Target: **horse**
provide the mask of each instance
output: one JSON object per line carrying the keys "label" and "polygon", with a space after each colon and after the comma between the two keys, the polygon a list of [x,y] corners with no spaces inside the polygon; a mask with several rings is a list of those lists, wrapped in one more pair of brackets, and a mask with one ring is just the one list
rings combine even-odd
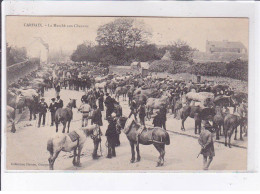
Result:
{"label": "horse", "polygon": [[7,122],[8,120],[11,124],[11,132],[14,133],[16,132],[15,123],[15,109],[7,105],[6,110],[7,118]]}
{"label": "horse", "polygon": [[[61,151],[68,152],[74,151],[73,164],[75,166],[80,166],[80,155],[84,144],[87,138],[87,137],[91,136],[93,138],[97,137],[99,134],[99,129],[97,125],[91,125],[74,131],[69,133],[70,134],[57,134],[53,137],[48,140],[47,145],[47,150],[49,151],[50,155],[49,160],[48,158],[49,164],[49,169],[52,170],[54,169],[54,163],[56,159]],[[71,135],[75,137],[75,141],[72,141],[71,136]],[[76,136],[75,134],[76,131]],[[77,152],[78,149],[78,154]]]}
{"label": "horse", "polygon": [[153,144],[154,146],[160,154],[159,159],[157,163],[157,166],[162,166],[164,163],[165,149],[165,145],[169,145],[170,143],[170,138],[168,133],[163,129],[159,127],[152,127],[145,130],[140,134],[139,139],[137,139],[138,137],[138,131],[141,126],[134,120],[133,116],[128,119],[125,117],[121,117],[117,119],[116,129],[119,131],[123,129],[123,130],[127,137],[130,143],[132,156],[130,162],[133,163],[135,162],[135,144],[136,146],[137,158],[136,162],[139,162],[141,159],[139,147],[139,144],[145,145],[149,145]]}
{"label": "horse", "polygon": [[152,112],[153,114],[153,109],[159,109],[163,107],[163,106],[167,106],[169,103],[169,97],[167,96],[163,96],[159,98],[148,98],[146,104],[147,114],[147,118],[150,119],[151,117]]}
{"label": "horse", "polygon": [[[232,114],[227,114],[224,119],[224,130],[225,142],[225,146],[227,146],[227,138],[229,139],[228,141],[228,145],[230,149],[231,147],[231,137],[235,129],[235,136],[234,140],[238,139],[237,138],[237,127],[242,124],[242,118],[240,116]],[[240,128],[240,140],[243,140],[242,133],[242,128]]]}
{"label": "horse", "polygon": [[73,116],[72,108],[76,108],[76,99],[70,99],[70,101],[67,106],[66,108],[60,108],[56,110],[55,115],[56,132],[58,132],[58,128],[59,122],[62,122],[63,126],[63,130],[62,133],[65,133],[65,130],[67,122],[68,122],[68,128],[67,133],[69,133],[69,129],[71,120],[72,120]]}
{"label": "horse", "polygon": [[127,87],[123,86],[124,87],[117,87],[115,91],[115,99],[116,97],[119,102],[119,99],[120,95],[123,95],[123,101],[126,101],[126,98],[128,90]]}
{"label": "horse", "polygon": [[221,128],[223,127],[224,123],[224,116],[222,112],[222,108],[218,106],[216,106],[215,111],[216,109],[216,114],[213,118],[213,127],[215,128],[216,132],[216,139],[219,140],[219,136],[221,135]]}
{"label": "horse", "polygon": [[[190,117],[195,119],[195,135],[198,127],[200,128],[202,119],[203,120],[210,120],[214,117],[215,113],[215,112],[214,108],[202,108],[199,106],[193,106],[187,105],[183,107],[181,114],[182,123],[181,130],[185,131],[184,123],[187,118]],[[200,132],[200,129],[199,130]]]}

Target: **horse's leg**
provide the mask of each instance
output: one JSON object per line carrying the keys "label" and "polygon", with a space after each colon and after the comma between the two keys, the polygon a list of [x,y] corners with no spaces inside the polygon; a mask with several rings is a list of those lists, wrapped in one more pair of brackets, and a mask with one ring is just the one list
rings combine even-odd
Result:
{"label": "horse's leg", "polygon": [[237,126],[235,129],[235,135],[234,140],[237,140]]}
{"label": "horse's leg", "polygon": [[31,108],[29,108],[29,112],[30,116],[29,121],[33,120],[32,119],[32,113],[33,115]]}
{"label": "horse's leg", "polygon": [[63,130],[62,133],[65,133],[66,123],[66,121],[64,121],[62,122],[63,126]]}
{"label": "horse's leg", "polygon": [[70,124],[71,120],[68,121],[68,126],[67,133],[69,133]]}
{"label": "horse's leg", "polygon": [[58,121],[55,121],[56,129],[56,134],[58,131]]}
{"label": "horse's leg", "polygon": [[181,130],[185,131],[184,123],[187,118],[187,116],[186,116],[182,119],[182,123]]}
{"label": "horse's leg", "polygon": [[224,132],[225,140],[225,146],[227,146],[227,129],[224,128]]}
{"label": "horse's leg", "polygon": [[159,166],[161,166],[162,161],[162,157],[160,145],[159,145],[155,143],[153,144],[155,148],[156,148],[160,155],[159,156],[157,164],[157,168]]}
{"label": "horse's leg", "polygon": [[243,130],[243,125],[241,123],[240,125],[240,140],[243,141],[243,137],[242,136],[243,131],[242,128]]}
{"label": "horse's leg", "polygon": [[130,161],[132,163],[134,163],[135,159],[135,155],[134,142],[130,142],[131,148],[132,157]]}
{"label": "horse's leg", "polygon": [[56,150],[58,151],[55,151],[53,155],[49,158],[49,166],[50,170],[51,170],[55,169],[52,167],[54,167],[54,163],[60,152],[61,151]]}
{"label": "horse's leg", "polygon": [[74,151],[73,162],[72,162],[75,167],[76,165],[76,160],[77,152],[77,148],[78,147],[74,148]]}
{"label": "horse's leg", "polygon": [[80,167],[81,166],[80,161],[80,157],[83,146],[83,144],[81,145],[79,145],[78,148],[77,163],[77,166]]}
{"label": "horse's leg", "polygon": [[136,146],[137,157],[137,161],[138,163],[141,159],[139,147],[139,142]]}
{"label": "horse's leg", "polygon": [[231,147],[231,138],[233,131],[233,129],[232,129],[228,131],[229,142],[228,143],[230,149]]}
{"label": "horse's leg", "polygon": [[162,160],[161,165],[162,167],[164,165],[164,161],[165,151],[165,144],[161,145],[161,156]]}

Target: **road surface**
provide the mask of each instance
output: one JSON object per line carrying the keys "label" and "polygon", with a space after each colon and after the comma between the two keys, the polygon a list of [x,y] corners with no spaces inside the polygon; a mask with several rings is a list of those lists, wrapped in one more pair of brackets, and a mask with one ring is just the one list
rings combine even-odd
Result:
{"label": "road surface", "polygon": [[[106,141],[106,137],[102,135],[102,144],[103,156],[97,160],[93,160],[91,156],[93,148],[93,142],[91,138],[87,140],[84,146],[81,158],[82,167],[74,167],[72,164],[72,153],[61,152],[54,165],[54,170],[77,170],[98,171],[100,170],[109,172],[119,170],[139,171],[156,170],[156,171],[171,170],[172,172],[182,170],[202,170],[202,156],[197,158],[200,148],[197,138],[199,136],[194,136],[194,121],[189,118],[185,121],[186,132],[180,130],[181,121],[175,119],[169,113],[167,123],[167,130],[184,133],[180,134],[169,132],[171,144],[166,147],[165,164],[161,167],[156,167],[156,163],[158,159],[159,154],[153,145],[145,146],[140,144],[141,161],[136,163],[130,163],[131,153],[130,145],[124,133],[120,134],[121,145],[116,148],[117,157],[110,159],[106,158],[107,150],[105,145]],[[46,126],[38,128],[35,120],[28,122],[28,111],[24,111],[24,114],[17,116],[21,118],[18,124],[16,133],[11,133],[9,127],[6,131],[7,141],[6,140],[7,154],[6,165],[8,170],[21,170],[25,169],[34,170],[49,170],[48,161],[49,154],[47,150],[47,141],[51,136],[55,135],[55,127],[50,127],[50,112],[47,113],[46,120]],[[247,158],[247,149],[238,147],[227,148],[222,143],[215,143],[215,151],[216,155],[210,167],[210,170],[239,170],[237,171],[246,170]],[[60,95],[66,106],[70,98],[77,99],[77,107],[79,107],[81,102],[82,91],[66,90],[61,90]],[[73,109],[73,120],[71,124],[71,131],[80,128],[81,124],[81,114],[75,109]],[[123,109],[123,115],[128,116],[130,111],[127,102],[120,99],[120,103]],[[49,104],[51,98],[55,96],[55,91],[52,89],[45,93],[45,101]],[[234,142],[232,138],[232,142],[246,148],[247,142],[246,138],[244,142],[238,141]],[[101,128],[104,135],[107,128],[107,122],[105,119]],[[59,134],[62,130],[62,124],[59,127]],[[105,112],[103,110],[103,120],[105,116]],[[152,121],[147,121],[148,125],[151,124]]]}

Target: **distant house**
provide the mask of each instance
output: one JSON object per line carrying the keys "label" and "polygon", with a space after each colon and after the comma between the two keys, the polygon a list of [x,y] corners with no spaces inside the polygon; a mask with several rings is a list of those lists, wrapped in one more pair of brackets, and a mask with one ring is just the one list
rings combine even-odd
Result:
{"label": "distant house", "polygon": [[131,66],[131,69],[138,69],[142,66],[140,66],[140,62],[132,62],[130,66]]}
{"label": "distant house", "polygon": [[247,53],[247,50],[245,46],[240,42],[232,42],[225,40],[221,41],[206,41],[206,53],[240,53],[242,54]]}
{"label": "distant house", "polygon": [[144,77],[145,77],[149,75],[149,70],[150,64],[147,62],[140,62],[140,72],[143,78]]}

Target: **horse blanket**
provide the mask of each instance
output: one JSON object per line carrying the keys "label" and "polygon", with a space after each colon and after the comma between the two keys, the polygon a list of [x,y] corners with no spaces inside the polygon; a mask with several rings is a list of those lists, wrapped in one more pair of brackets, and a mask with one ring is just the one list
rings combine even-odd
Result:
{"label": "horse blanket", "polygon": [[68,135],[70,138],[72,142],[74,142],[79,139],[79,135],[74,131],[70,132]]}

